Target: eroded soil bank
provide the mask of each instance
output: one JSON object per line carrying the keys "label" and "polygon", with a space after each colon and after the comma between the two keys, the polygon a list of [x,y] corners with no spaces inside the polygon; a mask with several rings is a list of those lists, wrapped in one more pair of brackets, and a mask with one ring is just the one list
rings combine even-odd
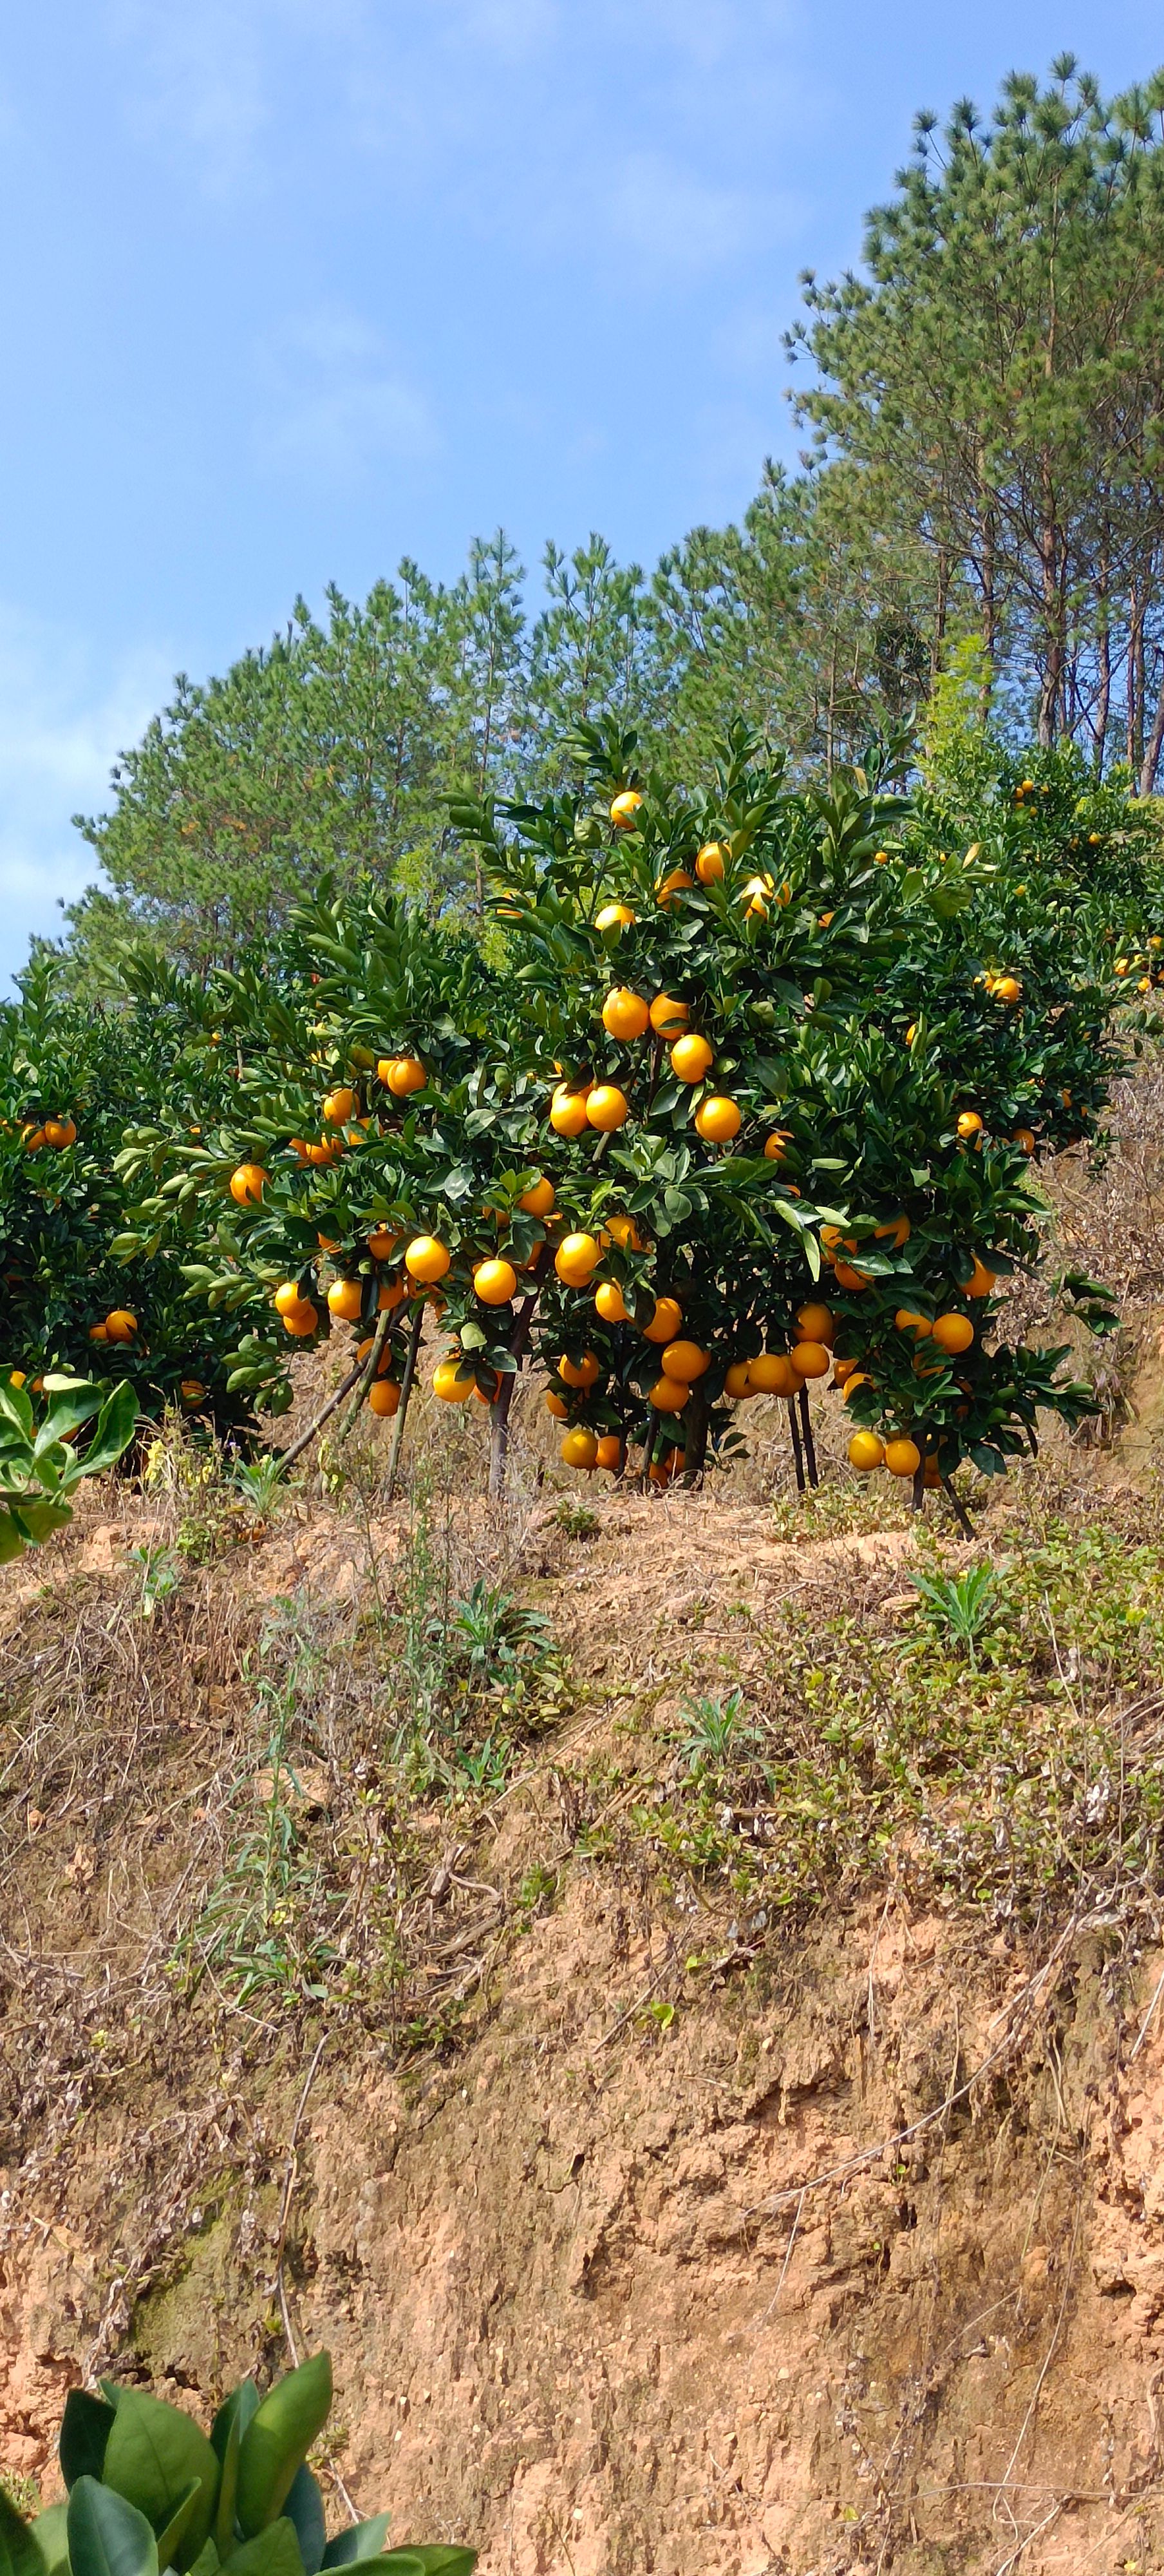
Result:
{"label": "eroded soil bank", "polygon": [[[143,1619],[133,1510],[80,1527],[23,1607],[5,1796],[0,2264],[0,2467],[52,2490],[54,2433],[66,2387],[111,2362],[205,2413],[233,2377],[327,2342],[338,2384],[332,2475],[365,2513],[390,2503],[395,2536],[477,2540],[485,2576],[736,2576],[1146,2569],[1164,2558],[1164,1998],[1164,1957],[1149,1878],[1109,1905],[1065,1825],[1054,1904],[959,1892],[933,1875],[936,1806],[882,1837],[862,1886],[840,1867],[827,1905],[781,1907],[731,1857],[730,1836],[794,1836],[795,1782],[767,1821],[711,1796],[668,1843],[651,1829],[690,1772],[682,1710],[714,1684],[765,1699],[789,1643],[844,1609],[848,1652],[908,1656],[913,1532],[830,1526],[795,1542],[767,1507],[611,1498],[580,1538],[539,1505],[519,1536],[516,1591],[548,1617],[570,1658],[570,1698],[532,1734],[517,1770],[470,1805],[379,1806],[373,1734],[360,1734],[368,1548],[378,1548],[386,1599],[407,1521],[358,1529],[315,1509],[204,1569]],[[320,1905],[331,1882],[357,1890],[348,1985],[276,2010],[268,1989],[183,1980],[191,1890],[235,1866],[232,1817],[267,1813],[266,1738],[247,1733],[255,1680],[245,1667],[264,1602],[306,1603],[347,1661],[347,1700],[314,1690],[297,1831]],[[1044,1696],[1115,1686],[1054,1636],[1030,1688]],[[1124,1688],[1119,1740],[1142,1751],[1160,1725],[1149,1681]],[[1007,1532],[982,1542],[1005,1567],[1019,1550]],[[970,1831],[960,1783],[943,1830]],[[1124,1495],[1129,1559],[1143,1507]],[[1005,1783],[982,1790],[1007,1825]],[[68,1697],[79,1658],[90,1696]]]}

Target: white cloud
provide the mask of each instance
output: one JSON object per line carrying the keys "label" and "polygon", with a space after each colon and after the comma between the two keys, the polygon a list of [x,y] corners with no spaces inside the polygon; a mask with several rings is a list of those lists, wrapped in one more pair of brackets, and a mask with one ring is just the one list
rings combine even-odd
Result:
{"label": "white cloud", "polygon": [[124,105],[128,123],[141,139],[159,144],[167,156],[185,155],[198,183],[214,196],[230,196],[252,167],[259,136],[270,112],[263,40],[268,9],[239,0],[199,0],[195,7],[173,7],[168,0],[112,0],[108,23],[124,69]]}
{"label": "white cloud", "polygon": [[290,319],[263,343],[257,356],[261,391],[256,438],[261,459],[265,464],[311,475],[349,479],[381,460],[412,464],[437,454],[442,440],[427,396],[393,360],[380,334],[358,314],[331,306]]}
{"label": "white cloud", "polygon": [[798,220],[798,208],[790,195],[719,184],[663,153],[643,151],[629,154],[602,200],[608,227],[619,244],[653,269],[689,275],[721,266],[754,248],[759,241],[784,237]]}
{"label": "white cloud", "polygon": [[110,678],[65,632],[20,617],[0,605],[0,983],[24,962],[32,934],[56,935],[61,928],[60,902],[73,900],[99,873],[94,855],[70,824],[74,811],[100,810],[109,800],[109,771],[119,751],[134,743],[169,690],[170,664],[154,651],[128,656]]}

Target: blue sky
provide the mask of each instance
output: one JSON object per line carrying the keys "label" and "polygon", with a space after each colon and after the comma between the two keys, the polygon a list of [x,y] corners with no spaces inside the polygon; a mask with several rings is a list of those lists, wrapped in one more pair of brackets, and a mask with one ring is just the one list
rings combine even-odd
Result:
{"label": "blue sky", "polygon": [[475,0],[56,0],[9,14],[0,77],[3,536],[0,540],[0,985],[93,871],[69,815],[103,805],[110,761],[165,698],[175,669],[201,676],[270,634],[300,590],[315,601],[328,578],[359,594],[408,552],[436,576],[455,576],[471,535],[504,523],[532,569],[549,534],[569,546],[599,527],[623,556],[648,563],[692,522],[734,515],[755,490],[765,453],[794,454],[781,343],[805,265],[827,274],[858,256],[862,215],[908,152],[913,111],[969,94],[988,106],[1004,73],[1072,48],[1110,89],[1147,74],[1164,54],[1164,21],[1142,0],[981,1],[966,13],[923,0]]}

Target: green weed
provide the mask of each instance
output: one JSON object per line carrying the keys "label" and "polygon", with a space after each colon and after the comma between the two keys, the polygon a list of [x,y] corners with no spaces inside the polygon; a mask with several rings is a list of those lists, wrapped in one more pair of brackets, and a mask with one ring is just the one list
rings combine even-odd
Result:
{"label": "green weed", "polygon": [[759,1678],[689,1706],[677,1764],[662,1796],[632,1808],[633,1830],[653,1849],[661,1875],[720,1881],[771,1909],[805,1909],[883,1880],[888,1866],[917,1890],[946,1888],[1003,1916],[1062,1911],[1085,1888],[1116,1908],[1164,1885],[1158,1849],[1164,1818],[1164,1548],[1130,1544],[1116,1529],[1049,1524],[1038,1540],[954,1583],[935,1574],[917,1578],[926,1613],[907,1636],[852,1608],[799,1597],[756,1637]]}
{"label": "green weed", "polygon": [[328,1898],[320,1866],[312,1860],[295,1813],[301,1789],[292,1739],[309,1725],[307,1712],[319,1674],[319,1649],[284,1609],[268,1621],[259,1644],[255,1713],[265,1721],[266,1737],[236,1783],[235,1804],[242,1816],[259,1809],[260,1822],[242,1821],[229,1850],[225,1869],[170,1963],[170,1974],[190,1993],[208,1976],[242,2003],[259,1991],[286,2003],[323,1998],[337,1954],[327,1935]]}

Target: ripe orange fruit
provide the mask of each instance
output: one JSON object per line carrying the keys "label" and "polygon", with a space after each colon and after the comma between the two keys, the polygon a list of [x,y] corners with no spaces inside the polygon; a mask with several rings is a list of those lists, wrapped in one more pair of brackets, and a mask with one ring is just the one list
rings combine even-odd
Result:
{"label": "ripe orange fruit", "polygon": [[901,1249],[910,1236],[911,1230],[910,1220],[904,1215],[899,1215],[878,1226],[875,1230],[875,1240],[883,1240],[890,1241],[894,1248]]}
{"label": "ripe orange fruit", "polygon": [[912,1331],[920,1338],[932,1334],[932,1320],[916,1310],[903,1308],[896,1310],[894,1320],[896,1328],[901,1331]]}
{"label": "ripe orange fruit", "polygon": [[665,1345],[676,1338],[682,1321],[682,1310],[677,1300],[669,1296],[657,1299],[651,1320],[644,1330],[644,1337],[657,1344]]}
{"label": "ripe orange fruit", "polygon": [[770,873],[752,876],[743,886],[741,899],[745,902],[745,918],[766,918],[769,904],[775,893],[775,880]]}
{"label": "ripe orange fruit", "polygon": [[700,848],[695,863],[697,879],[705,886],[721,881],[725,873],[725,856],[722,846],[716,842],[709,842]]}
{"label": "ripe orange fruit", "polygon": [[390,1258],[399,1245],[400,1234],[379,1225],[368,1237],[368,1250],[376,1260],[383,1261]]}
{"label": "ripe orange fruit", "polygon": [[479,1300],[488,1306],[496,1307],[510,1303],[517,1289],[517,1274],[510,1262],[504,1259],[488,1259],[476,1264],[473,1273],[474,1291]]}
{"label": "ripe orange fruit", "polygon": [[777,1162],[784,1160],[787,1145],[792,1141],[791,1131],[777,1131],[772,1132],[767,1138],[763,1150],[765,1158]]}
{"label": "ripe orange fruit", "polygon": [[624,1250],[628,1248],[641,1252],[644,1248],[644,1243],[633,1218],[624,1213],[609,1217],[600,1239],[604,1243],[608,1240],[615,1242]]}
{"label": "ripe orange fruit", "polygon": [[692,1340],[678,1339],[664,1347],[662,1358],[663,1371],[668,1376],[690,1384],[703,1375],[710,1365],[710,1355]]}
{"label": "ripe orange fruit", "polygon": [[586,1287],[600,1258],[600,1246],[592,1236],[584,1232],[574,1232],[564,1237],[555,1254],[555,1269],[560,1279],[568,1286]]}
{"label": "ripe orange fruit", "polygon": [[834,1264],[834,1275],[839,1286],[854,1291],[866,1290],[871,1284],[870,1275],[848,1263],[837,1261]]}
{"label": "ripe orange fruit", "polygon": [[609,810],[611,822],[618,828],[624,829],[633,827],[635,817],[643,801],[642,794],[638,791],[631,789],[620,792],[613,800]]}
{"label": "ripe orange fruit", "polygon": [[689,1006],[683,1001],[662,992],[654,998],[650,1005],[649,1016],[652,1027],[659,1036],[672,1035],[687,1026],[690,1018]]}
{"label": "ripe orange fruit", "polygon": [[795,1344],[790,1355],[792,1364],[802,1378],[815,1379],[826,1377],[830,1366],[830,1352],[822,1342],[806,1339]]}
{"label": "ripe orange fruit", "polygon": [[650,1025],[650,1010],[647,1000],[625,987],[611,989],[602,1008],[602,1020],[608,1034],[620,1041],[629,1041],[641,1037]]}
{"label": "ripe orange fruit", "polygon": [[670,909],[678,892],[693,887],[694,880],[684,869],[677,867],[671,871],[656,884],[657,902],[661,908]]}
{"label": "ripe orange fruit", "polygon": [[356,1104],[356,1093],[351,1087],[342,1086],[330,1091],[322,1103],[322,1114],[329,1124],[342,1126],[352,1117]]}
{"label": "ripe orange fruit", "polygon": [[206,1395],[206,1389],[202,1382],[195,1379],[183,1379],[180,1384],[180,1394],[184,1403],[193,1406],[203,1401]]}
{"label": "ripe orange fruit", "polygon": [[924,1476],[925,1487],[929,1490],[937,1490],[941,1483],[941,1472],[939,1462],[936,1456],[928,1456],[925,1461]]}
{"label": "ripe orange fruit", "polygon": [[914,1044],[918,1035],[918,1023],[910,1023],[905,1033],[905,1043],[909,1048]]}
{"label": "ripe orange fruit", "polygon": [[284,1328],[295,1338],[307,1338],[317,1330],[319,1319],[317,1310],[313,1303],[305,1301],[283,1315]]}
{"label": "ripe orange fruit", "polygon": [[995,980],[993,989],[995,998],[1003,1003],[1011,1005],[1017,1004],[1022,998],[1022,986],[1020,981],[1013,976],[1007,975]]}
{"label": "ripe orange fruit", "polygon": [[670,1059],[673,1071],[680,1080],[693,1084],[702,1081],[713,1061],[713,1050],[703,1037],[693,1033],[677,1039],[670,1051]]}
{"label": "ripe orange fruit", "polygon": [[1015,1131],[1013,1141],[1021,1146],[1027,1156],[1033,1156],[1036,1149],[1036,1140],[1033,1132],[1028,1128],[1021,1127]]}
{"label": "ripe orange fruit", "polygon": [[391,1312],[404,1302],[407,1292],[403,1279],[380,1285],[377,1296],[377,1313]]}
{"label": "ripe orange fruit", "polygon": [[560,1454],[564,1463],[576,1469],[588,1471],[596,1465],[598,1450],[598,1440],[595,1434],[582,1425],[566,1434],[560,1445]]}
{"label": "ripe orange fruit", "polygon": [[105,1324],[100,1322],[88,1327],[88,1336],[93,1343],[106,1344],[109,1338]]}
{"label": "ripe orange fruit", "polygon": [[858,1365],[857,1360],[850,1358],[837,1358],[834,1362],[832,1384],[834,1388],[843,1388],[857,1371]]}
{"label": "ripe orange fruit", "polygon": [[835,913],[831,910],[819,916],[819,926],[825,928],[829,927],[835,917]]}
{"label": "ripe orange fruit", "polygon": [[620,1472],[623,1462],[623,1444],[620,1436],[609,1434],[598,1438],[594,1463],[599,1468],[614,1473]]}
{"label": "ripe orange fruit", "polygon": [[690,1397],[690,1385],[665,1373],[654,1383],[649,1392],[649,1402],[657,1410],[667,1413],[680,1411]]}
{"label": "ripe orange fruit", "polygon": [[809,1302],[797,1310],[795,1319],[800,1336],[806,1341],[824,1345],[827,1349],[831,1349],[835,1336],[836,1325],[834,1316],[828,1306],[822,1303]]}
{"label": "ripe orange fruit", "polygon": [[52,1149],[63,1150],[76,1141],[77,1131],[75,1122],[71,1118],[46,1120],[43,1131],[44,1140]]}
{"label": "ripe orange fruit", "polygon": [[842,1401],[847,1403],[857,1388],[862,1385],[873,1385],[874,1381],[869,1373],[856,1369],[846,1378],[842,1390]]}
{"label": "ripe orange fruit", "polygon": [[42,1126],[27,1124],[21,1131],[22,1143],[26,1151],[30,1153],[38,1151],[46,1141],[45,1131]]}
{"label": "ripe orange fruit", "polygon": [[1129,973],[1131,961],[1126,957],[1118,957],[1114,962],[1114,974],[1118,977],[1124,977]]}
{"label": "ripe orange fruit", "polygon": [[601,907],[595,918],[595,926],[601,934],[633,925],[637,917],[632,909],[623,902],[609,902]]}
{"label": "ripe orange fruit", "polygon": [[962,1285],[964,1294],[975,1299],[989,1296],[993,1291],[997,1283],[996,1274],[983,1262],[979,1256],[975,1254],[973,1267],[969,1277]]}
{"label": "ripe orange fruit", "polygon": [[695,1124],[698,1132],[705,1141],[720,1143],[732,1140],[739,1132],[742,1122],[742,1114],[736,1102],[726,1095],[712,1095],[704,1099],[695,1113]]}
{"label": "ripe orange fruit", "polygon": [[405,1265],[412,1279],[422,1284],[431,1284],[446,1276],[451,1266],[451,1254],[440,1240],[429,1235],[421,1235],[410,1241],[405,1254]]}
{"label": "ripe orange fruit", "polygon": [[886,1453],[882,1442],[872,1431],[857,1431],[850,1441],[848,1452],[851,1464],[860,1473],[873,1472],[883,1464]]}
{"label": "ripe orange fruit", "polygon": [[390,1418],[395,1415],[399,1407],[401,1392],[399,1385],[390,1378],[375,1378],[368,1391],[366,1401],[373,1415],[382,1418]]}
{"label": "ripe orange fruit", "polygon": [[137,1318],[128,1310],[115,1309],[108,1313],[105,1319],[106,1338],[112,1343],[125,1344],[131,1341],[138,1331]]}
{"label": "ripe orange fruit", "polygon": [[538,1218],[544,1218],[550,1214],[555,1204],[555,1190],[553,1182],[542,1176],[519,1197],[517,1204],[520,1209]]}
{"label": "ripe orange fruit", "polygon": [[276,1312],[281,1316],[294,1311],[305,1302],[297,1281],[292,1280],[281,1283],[274,1293],[273,1302]]}
{"label": "ripe orange fruit", "polygon": [[900,1437],[889,1441],[885,1446],[884,1463],[891,1474],[901,1477],[914,1477],[921,1463],[921,1453],[913,1440],[907,1437]]}
{"label": "ripe orange fruit", "polygon": [[983,1121],[980,1115],[973,1111],[964,1111],[957,1119],[957,1135],[966,1141],[983,1133]]}
{"label": "ripe orange fruit", "polygon": [[630,1114],[630,1105],[624,1092],[618,1086],[605,1084],[590,1089],[585,1102],[585,1115],[587,1123],[600,1132],[612,1132],[625,1124]]}
{"label": "ripe orange fruit", "polygon": [[570,1407],[567,1401],[555,1390],[550,1390],[545,1397],[545,1405],[548,1412],[556,1418],[565,1420],[569,1418]]}
{"label": "ripe orange fruit", "polygon": [[329,1167],[340,1158],[343,1150],[343,1140],[337,1137],[308,1143],[306,1150],[306,1160],[312,1167],[323,1168]]}
{"label": "ripe orange fruit", "polygon": [[553,1094],[550,1111],[550,1123],[557,1133],[573,1139],[585,1131],[587,1123],[587,1091],[574,1091],[564,1083],[559,1085]]}
{"label": "ripe orange fruit", "polygon": [[748,1361],[739,1361],[729,1366],[725,1375],[724,1388],[725,1394],[737,1401],[746,1399],[754,1391],[750,1384],[750,1369]]}
{"label": "ripe orange fruit", "polygon": [[620,1287],[614,1281],[604,1281],[595,1293],[595,1307],[602,1320],[610,1324],[624,1323],[630,1320]]}
{"label": "ripe orange fruit", "polygon": [[939,1315],[931,1328],[934,1341],[947,1355],[958,1355],[970,1347],[974,1339],[974,1324],[970,1318],[955,1312]]}
{"label": "ripe orange fruit", "polygon": [[797,1376],[789,1357],[764,1352],[748,1363],[748,1393],[753,1394],[771,1394],[790,1398],[797,1390]]}
{"label": "ripe orange fruit", "polygon": [[248,1162],[238,1166],[230,1178],[229,1187],[230,1194],[239,1207],[259,1203],[269,1176],[263,1166]]}
{"label": "ripe orange fruit", "polygon": [[362,1286],[358,1280],[338,1280],[330,1286],[327,1293],[327,1305],[332,1316],[340,1320],[355,1321],[359,1319],[362,1305]]}
{"label": "ripe orange fruit", "polygon": [[595,1384],[601,1372],[599,1361],[595,1354],[587,1352],[579,1363],[566,1356],[558,1361],[558,1374],[567,1385],[577,1390],[586,1390]]}
{"label": "ripe orange fruit", "polygon": [[468,1370],[462,1375],[463,1362],[456,1354],[437,1364],[432,1380],[433,1391],[442,1402],[465,1403],[473,1393],[474,1383],[472,1372]]}
{"label": "ripe orange fruit", "polygon": [[405,1054],[390,1060],[386,1076],[381,1075],[394,1097],[405,1098],[427,1087],[427,1074],[423,1063],[415,1056]]}

